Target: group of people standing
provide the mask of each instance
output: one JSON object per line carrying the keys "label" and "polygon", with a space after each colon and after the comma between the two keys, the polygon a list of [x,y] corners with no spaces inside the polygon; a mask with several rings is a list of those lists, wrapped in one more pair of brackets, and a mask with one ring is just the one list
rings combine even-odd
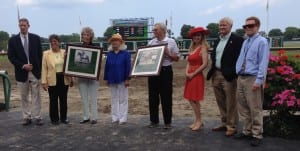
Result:
{"label": "group of people standing", "polygon": [[[246,33],[246,40],[231,32],[233,21],[226,16],[219,21],[219,29],[220,37],[215,41],[211,55],[212,64],[207,76],[207,80],[212,79],[212,85],[221,116],[221,125],[211,129],[215,131],[225,131],[225,136],[233,136],[239,139],[252,138],[251,145],[256,146],[260,144],[263,137],[262,112],[262,92],[268,64],[269,48],[267,40],[259,34],[260,20],[256,17],[250,17],[246,19],[246,23],[243,27]],[[20,91],[23,111],[23,125],[29,125],[35,119],[37,125],[43,125],[41,113],[40,84],[49,94],[50,103],[49,107],[50,121],[55,125],[60,123],[68,124],[67,113],[67,98],[68,88],[73,86],[74,78],[63,75],[63,66],[65,54],[65,50],[59,48],[59,38],[56,34],[49,37],[51,49],[43,52],[39,36],[28,32],[30,22],[25,18],[21,18],[19,22],[20,33],[9,40],[8,51],[8,57],[15,68],[15,77]],[[154,38],[147,45],[166,44],[160,75],[148,77],[148,92],[150,120],[149,128],[159,127],[159,106],[161,102],[165,130],[172,128],[172,110],[173,76],[172,63],[179,60],[180,54],[175,40],[166,36],[167,28],[164,23],[156,23],[153,28]],[[110,45],[106,60],[104,78],[111,91],[112,123],[126,124],[128,113],[128,90],[131,66],[131,58],[121,35],[115,33],[109,40]],[[188,100],[191,105],[195,115],[195,120],[189,127],[194,131],[200,130],[203,126],[200,107],[200,102],[204,100],[204,90],[205,78],[203,70],[207,68],[209,57],[208,53],[209,47],[205,37],[209,34],[208,30],[202,27],[197,27],[190,30],[189,36],[192,40],[185,73],[186,79],[183,97]],[[77,78],[79,90],[83,106],[83,118],[80,124],[90,123],[96,125],[98,117],[98,93],[99,81],[85,78]],[[92,42],[95,33],[90,27],[84,27],[81,33],[83,46],[94,46]],[[237,125],[240,117],[243,123],[243,132],[237,134]],[[29,99],[29,92],[31,92],[32,107]],[[60,106],[58,111],[58,103]]]}
{"label": "group of people standing", "polygon": [[[211,56],[212,64],[207,76],[207,80],[212,79],[212,84],[218,106],[221,116],[221,124],[211,130],[216,131],[225,131],[225,136],[233,136],[237,139],[247,139],[251,140],[251,146],[257,146],[261,144],[263,137],[263,111],[262,107],[263,99],[263,87],[267,72],[270,52],[269,44],[266,38],[262,37],[259,33],[260,21],[257,17],[248,17],[243,26],[245,30],[245,40],[231,32],[231,29],[233,25],[233,21],[230,18],[226,17],[219,20],[219,30],[220,36],[215,43]],[[242,132],[237,134],[237,127],[239,119],[240,118],[243,124]]]}
{"label": "group of people standing", "polygon": [[[40,37],[38,35],[27,32],[30,26],[28,19],[22,17],[19,22],[20,33],[17,35],[10,38],[8,46],[8,58],[15,68],[15,76],[19,90],[21,94],[21,98],[23,113],[23,126],[30,125],[33,118],[37,125],[43,125],[41,110],[40,85],[49,95],[49,114],[52,125],[65,124],[69,124],[67,117],[67,96],[69,87],[73,87],[74,77],[65,76],[63,73],[64,59],[66,55],[65,50],[60,48],[60,40],[58,35],[50,35],[49,39],[51,48],[48,50],[43,51],[41,47]],[[129,76],[131,68],[131,61],[130,54],[127,50],[122,36],[118,34],[114,34],[109,40],[111,44],[107,56],[105,68],[104,78],[111,90],[112,120],[114,123],[125,124],[127,121],[128,105],[128,96]],[[97,124],[98,114],[98,95],[99,81],[97,80],[79,77],[77,80],[79,91],[81,97],[83,109],[83,119],[78,123],[83,124],[88,123],[93,124]],[[84,27],[81,32],[83,46],[95,46],[92,42],[94,35],[93,30],[89,27]],[[31,93],[31,101],[28,99]]]}

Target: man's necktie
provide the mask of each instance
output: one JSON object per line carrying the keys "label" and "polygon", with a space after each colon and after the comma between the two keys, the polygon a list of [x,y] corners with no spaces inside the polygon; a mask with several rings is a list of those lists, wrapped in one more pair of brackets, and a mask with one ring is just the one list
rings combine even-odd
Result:
{"label": "man's necktie", "polygon": [[29,53],[28,44],[28,40],[26,36],[24,34],[24,45],[23,43],[24,50],[29,64]]}

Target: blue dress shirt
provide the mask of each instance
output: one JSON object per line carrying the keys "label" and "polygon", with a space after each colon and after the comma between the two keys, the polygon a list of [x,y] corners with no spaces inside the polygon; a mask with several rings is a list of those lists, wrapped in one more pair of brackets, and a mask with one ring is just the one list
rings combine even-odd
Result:
{"label": "blue dress shirt", "polygon": [[263,37],[257,33],[253,36],[246,39],[243,43],[239,57],[236,64],[236,73],[239,74],[247,74],[256,76],[255,84],[263,84],[266,76],[269,60],[270,50],[269,45],[267,39]]}

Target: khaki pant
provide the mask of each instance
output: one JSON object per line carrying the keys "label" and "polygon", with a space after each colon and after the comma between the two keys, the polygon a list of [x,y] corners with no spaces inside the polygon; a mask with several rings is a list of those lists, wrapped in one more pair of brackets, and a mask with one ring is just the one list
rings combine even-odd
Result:
{"label": "khaki pant", "polygon": [[242,120],[243,124],[243,133],[246,135],[252,135],[252,136],[260,139],[264,137],[262,135],[263,133],[263,114],[262,103],[263,91],[262,87],[257,90],[253,91],[252,89],[252,85],[254,84],[256,77],[254,76],[240,76],[238,77],[237,88],[237,92],[238,108],[240,119]]}
{"label": "khaki pant", "polygon": [[238,116],[237,107],[236,96],[237,82],[238,81],[234,80],[230,82],[226,81],[224,77],[220,71],[216,71],[212,78],[212,84],[216,99],[219,109],[221,116],[222,125],[227,127],[227,129],[235,130],[238,122]]}
{"label": "khaki pant", "polygon": [[[30,119],[32,118],[37,119],[41,119],[41,107],[40,88],[40,80],[35,77],[30,71],[28,74],[28,80],[25,82],[17,82],[18,87],[20,92],[22,105],[23,118],[26,119]],[[29,94],[31,91],[31,101],[29,101]]]}

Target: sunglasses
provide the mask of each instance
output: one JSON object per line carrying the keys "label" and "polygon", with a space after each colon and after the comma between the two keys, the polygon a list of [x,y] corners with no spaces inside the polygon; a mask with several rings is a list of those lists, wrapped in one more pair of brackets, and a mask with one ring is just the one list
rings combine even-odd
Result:
{"label": "sunglasses", "polygon": [[246,24],[248,25],[243,25],[243,27],[244,29],[249,28],[253,28],[257,25],[255,24]]}

